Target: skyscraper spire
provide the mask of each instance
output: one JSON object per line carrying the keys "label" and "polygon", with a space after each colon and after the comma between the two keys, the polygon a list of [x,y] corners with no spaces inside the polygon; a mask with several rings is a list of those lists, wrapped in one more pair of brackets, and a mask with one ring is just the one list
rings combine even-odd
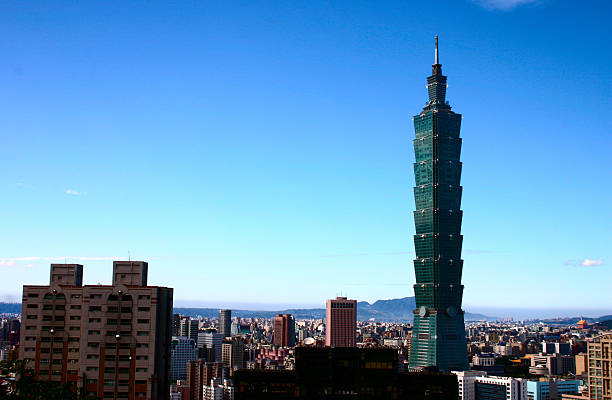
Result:
{"label": "skyscraper spire", "polygon": [[438,47],[438,37],[436,34],[435,39],[435,65],[437,65],[439,64]]}

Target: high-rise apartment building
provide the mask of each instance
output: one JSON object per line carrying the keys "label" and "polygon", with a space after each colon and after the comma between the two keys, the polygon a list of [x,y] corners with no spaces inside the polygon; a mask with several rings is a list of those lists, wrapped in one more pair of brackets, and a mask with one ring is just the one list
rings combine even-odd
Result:
{"label": "high-rise apartment building", "polygon": [[169,392],[169,371],[173,289],[165,287],[147,286],[148,263],[139,261],[114,261],[113,266],[113,276],[112,285],[83,285],[83,266],[78,264],[51,264],[50,285],[27,285],[23,286],[21,344],[20,359],[25,360],[39,378],[65,383],[72,382],[103,399],[166,399]]}
{"label": "high-rise apartment building", "polygon": [[221,309],[223,310],[219,310],[219,333],[223,335],[224,339],[226,337],[230,337],[231,335],[231,310],[227,309]]}
{"label": "high-rise apartment building", "polygon": [[197,350],[195,341],[191,339],[182,336],[172,337],[171,346],[171,359],[170,378],[173,383],[177,380],[185,380],[187,377],[187,366],[188,362],[193,361],[197,359]]}
{"label": "high-rise apartment building", "polygon": [[284,347],[293,347],[295,344],[295,323],[292,315],[288,314],[280,314],[274,317],[273,325],[274,333],[274,345]]}
{"label": "high-rise apartment building", "polygon": [[436,36],[435,59],[432,75],[427,78],[429,100],[421,113],[413,118],[416,138],[413,142],[415,153],[414,171],[416,184],[414,191],[416,210],[414,214],[416,233],[414,237],[416,256],[414,263],[416,282],[414,286],[416,304],[410,361],[410,367],[437,367],[440,371],[465,370],[469,369],[465,336],[464,312],[461,308],[463,289],[461,282],[463,262],[461,258],[462,241],[461,228],[462,217],[461,204],[462,189],[460,182],[462,164],[460,160],[461,140],[460,135],[461,115],[454,113],[446,100],[446,76],[442,75],[442,67],[438,60],[438,49]]}
{"label": "high-rise apartment building", "polygon": [[187,384],[189,396],[185,400],[202,400],[203,396],[203,386],[209,385],[213,379],[218,379],[222,380],[226,378],[226,369],[221,362],[206,362],[202,360],[196,360],[188,363],[187,370]]}
{"label": "high-rise apartment building", "polygon": [[338,297],[335,299],[328,299],[326,305],[326,346],[331,347],[354,347],[356,344],[356,324],[357,304],[356,300],[347,299],[346,297]]}
{"label": "high-rise apartment building", "polygon": [[588,378],[589,396],[590,400],[612,400],[612,334],[606,334],[597,337],[590,341],[587,346],[588,374]]}

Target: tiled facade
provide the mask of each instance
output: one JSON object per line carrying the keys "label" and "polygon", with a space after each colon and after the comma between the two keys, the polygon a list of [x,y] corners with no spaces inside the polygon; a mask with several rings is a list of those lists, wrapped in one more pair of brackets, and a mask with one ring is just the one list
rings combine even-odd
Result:
{"label": "tiled facade", "polygon": [[113,285],[83,285],[83,266],[78,264],[51,264],[50,285],[39,286],[27,285],[23,286],[21,344],[20,359],[26,360],[39,378],[62,382],[72,382],[103,399],[165,399],[168,394],[168,373],[169,369],[173,289],[165,287],[147,286],[148,263],[138,261],[114,261],[113,266]]}
{"label": "tiled facade", "polygon": [[329,347],[354,347],[356,344],[356,324],[357,304],[356,300],[351,300],[344,297],[338,297],[335,299],[328,299],[326,305],[326,339],[325,344]]}

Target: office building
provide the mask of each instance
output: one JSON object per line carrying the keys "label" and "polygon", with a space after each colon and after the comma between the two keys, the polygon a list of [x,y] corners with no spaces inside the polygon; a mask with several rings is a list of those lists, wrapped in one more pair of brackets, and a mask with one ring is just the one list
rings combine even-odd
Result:
{"label": "office building", "polygon": [[531,355],[531,360],[530,373],[537,375],[544,373],[547,375],[559,375],[574,374],[576,370],[575,365],[575,356],[570,356],[562,355],[558,353],[548,354],[543,354],[541,353],[537,355]]}
{"label": "office building", "polygon": [[554,342],[542,342],[542,354],[552,354],[571,355],[571,347],[570,343],[564,342],[566,343]]}
{"label": "office building", "polygon": [[195,319],[192,319],[188,317],[183,317],[180,319],[180,323],[179,336],[185,337],[193,340],[197,344],[198,339],[199,325],[199,321]]}
{"label": "office building", "polygon": [[437,367],[440,371],[465,370],[469,368],[465,335],[464,312],[461,308],[463,289],[461,282],[463,263],[461,256],[462,243],[461,226],[462,220],[461,201],[462,189],[460,182],[462,164],[460,160],[461,142],[460,133],[461,115],[453,112],[445,99],[447,77],[442,75],[442,67],[438,60],[437,36],[433,74],[427,78],[429,100],[421,113],[413,118],[416,137],[414,141],[415,158],[414,169],[416,185],[414,191],[416,210],[414,214],[416,233],[414,237],[416,256],[414,263],[416,282],[414,286],[416,305],[410,363],[411,368]]}
{"label": "office building", "polygon": [[612,400],[612,334],[605,334],[595,338],[587,344],[588,364],[588,376],[589,398],[592,400]]}
{"label": "office building", "polygon": [[223,336],[223,338],[231,336],[231,310],[227,309],[219,310],[219,328],[218,332]]}
{"label": "office building", "polygon": [[496,354],[492,353],[481,353],[473,356],[472,360],[471,369],[475,371],[483,371],[487,372],[487,375],[494,376],[503,376],[505,370],[503,364],[496,364]]}
{"label": "office building", "polygon": [[273,341],[274,345],[282,347],[293,347],[295,344],[295,323],[293,317],[289,314],[280,314],[274,317],[273,325],[274,339]]}
{"label": "office building", "polygon": [[576,372],[575,372],[577,376],[586,376],[588,373],[588,358],[586,353],[580,353],[575,356],[575,366]]}
{"label": "office building", "polygon": [[173,337],[171,343],[171,364],[170,377],[171,381],[184,380],[187,378],[187,365],[189,361],[193,361],[197,359],[197,353],[195,340],[180,336],[179,336],[177,337]]}
{"label": "office building", "polygon": [[229,338],[223,339],[222,346],[222,362],[225,367],[229,368],[230,374],[234,371],[238,369],[244,368],[244,344],[243,340],[239,337]]}
{"label": "office building", "polygon": [[334,299],[327,300],[326,307],[326,336],[325,345],[329,347],[354,347],[356,344],[356,326],[357,304],[356,300],[351,300],[344,297],[338,297]]}
{"label": "office building", "polygon": [[524,379],[505,377],[501,377],[487,376],[486,372],[482,371],[452,371],[457,377],[459,396],[459,400],[528,400],[527,393],[527,381]]}
{"label": "office building", "polygon": [[222,343],[224,336],[221,334],[213,330],[208,330],[203,332],[199,332],[198,337],[198,347],[204,347],[209,350],[212,350],[214,355],[214,359],[208,359],[208,361],[221,361],[222,351]]}
{"label": "office building", "polygon": [[236,371],[233,380],[237,400],[278,399],[341,399],[352,398],[362,400],[457,400],[457,381],[455,375],[423,372],[399,373],[398,368],[398,353],[396,349],[343,347],[295,347],[295,370],[279,370],[245,369]]}
{"label": "office building", "polygon": [[180,331],[181,323],[181,315],[179,314],[173,314],[172,319],[172,336],[182,336]]}
{"label": "office building", "polygon": [[21,321],[16,318],[2,318],[0,325],[0,342],[4,343],[10,346],[16,345],[19,343],[21,326]]}
{"label": "office building", "polygon": [[22,319],[20,358],[41,378],[63,383],[75,383],[88,393],[102,398],[167,399],[169,391],[169,370],[173,289],[164,287],[147,286],[148,263],[140,261],[114,261],[112,285],[83,285],[83,266],[78,264],[51,264],[50,285],[27,285],[23,286]]}
{"label": "office building", "polygon": [[555,378],[543,378],[535,382],[531,380],[527,382],[527,394],[528,400],[560,400],[563,394],[576,395],[579,393],[579,387],[581,384],[581,380],[563,380]]}

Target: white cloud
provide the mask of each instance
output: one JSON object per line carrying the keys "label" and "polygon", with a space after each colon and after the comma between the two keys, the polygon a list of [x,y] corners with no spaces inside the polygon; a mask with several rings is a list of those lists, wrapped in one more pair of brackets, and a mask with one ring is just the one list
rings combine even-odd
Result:
{"label": "white cloud", "polygon": [[67,189],[65,192],[65,194],[71,195],[78,196],[82,194],[81,192],[70,189]]}
{"label": "white cloud", "polygon": [[603,260],[602,258],[596,259],[590,259],[586,258],[588,259],[583,260],[581,264],[583,266],[599,266],[603,264]]}
{"label": "white cloud", "polygon": [[508,11],[520,5],[535,3],[542,1],[540,0],[472,0],[476,3],[490,10],[497,10]]}

